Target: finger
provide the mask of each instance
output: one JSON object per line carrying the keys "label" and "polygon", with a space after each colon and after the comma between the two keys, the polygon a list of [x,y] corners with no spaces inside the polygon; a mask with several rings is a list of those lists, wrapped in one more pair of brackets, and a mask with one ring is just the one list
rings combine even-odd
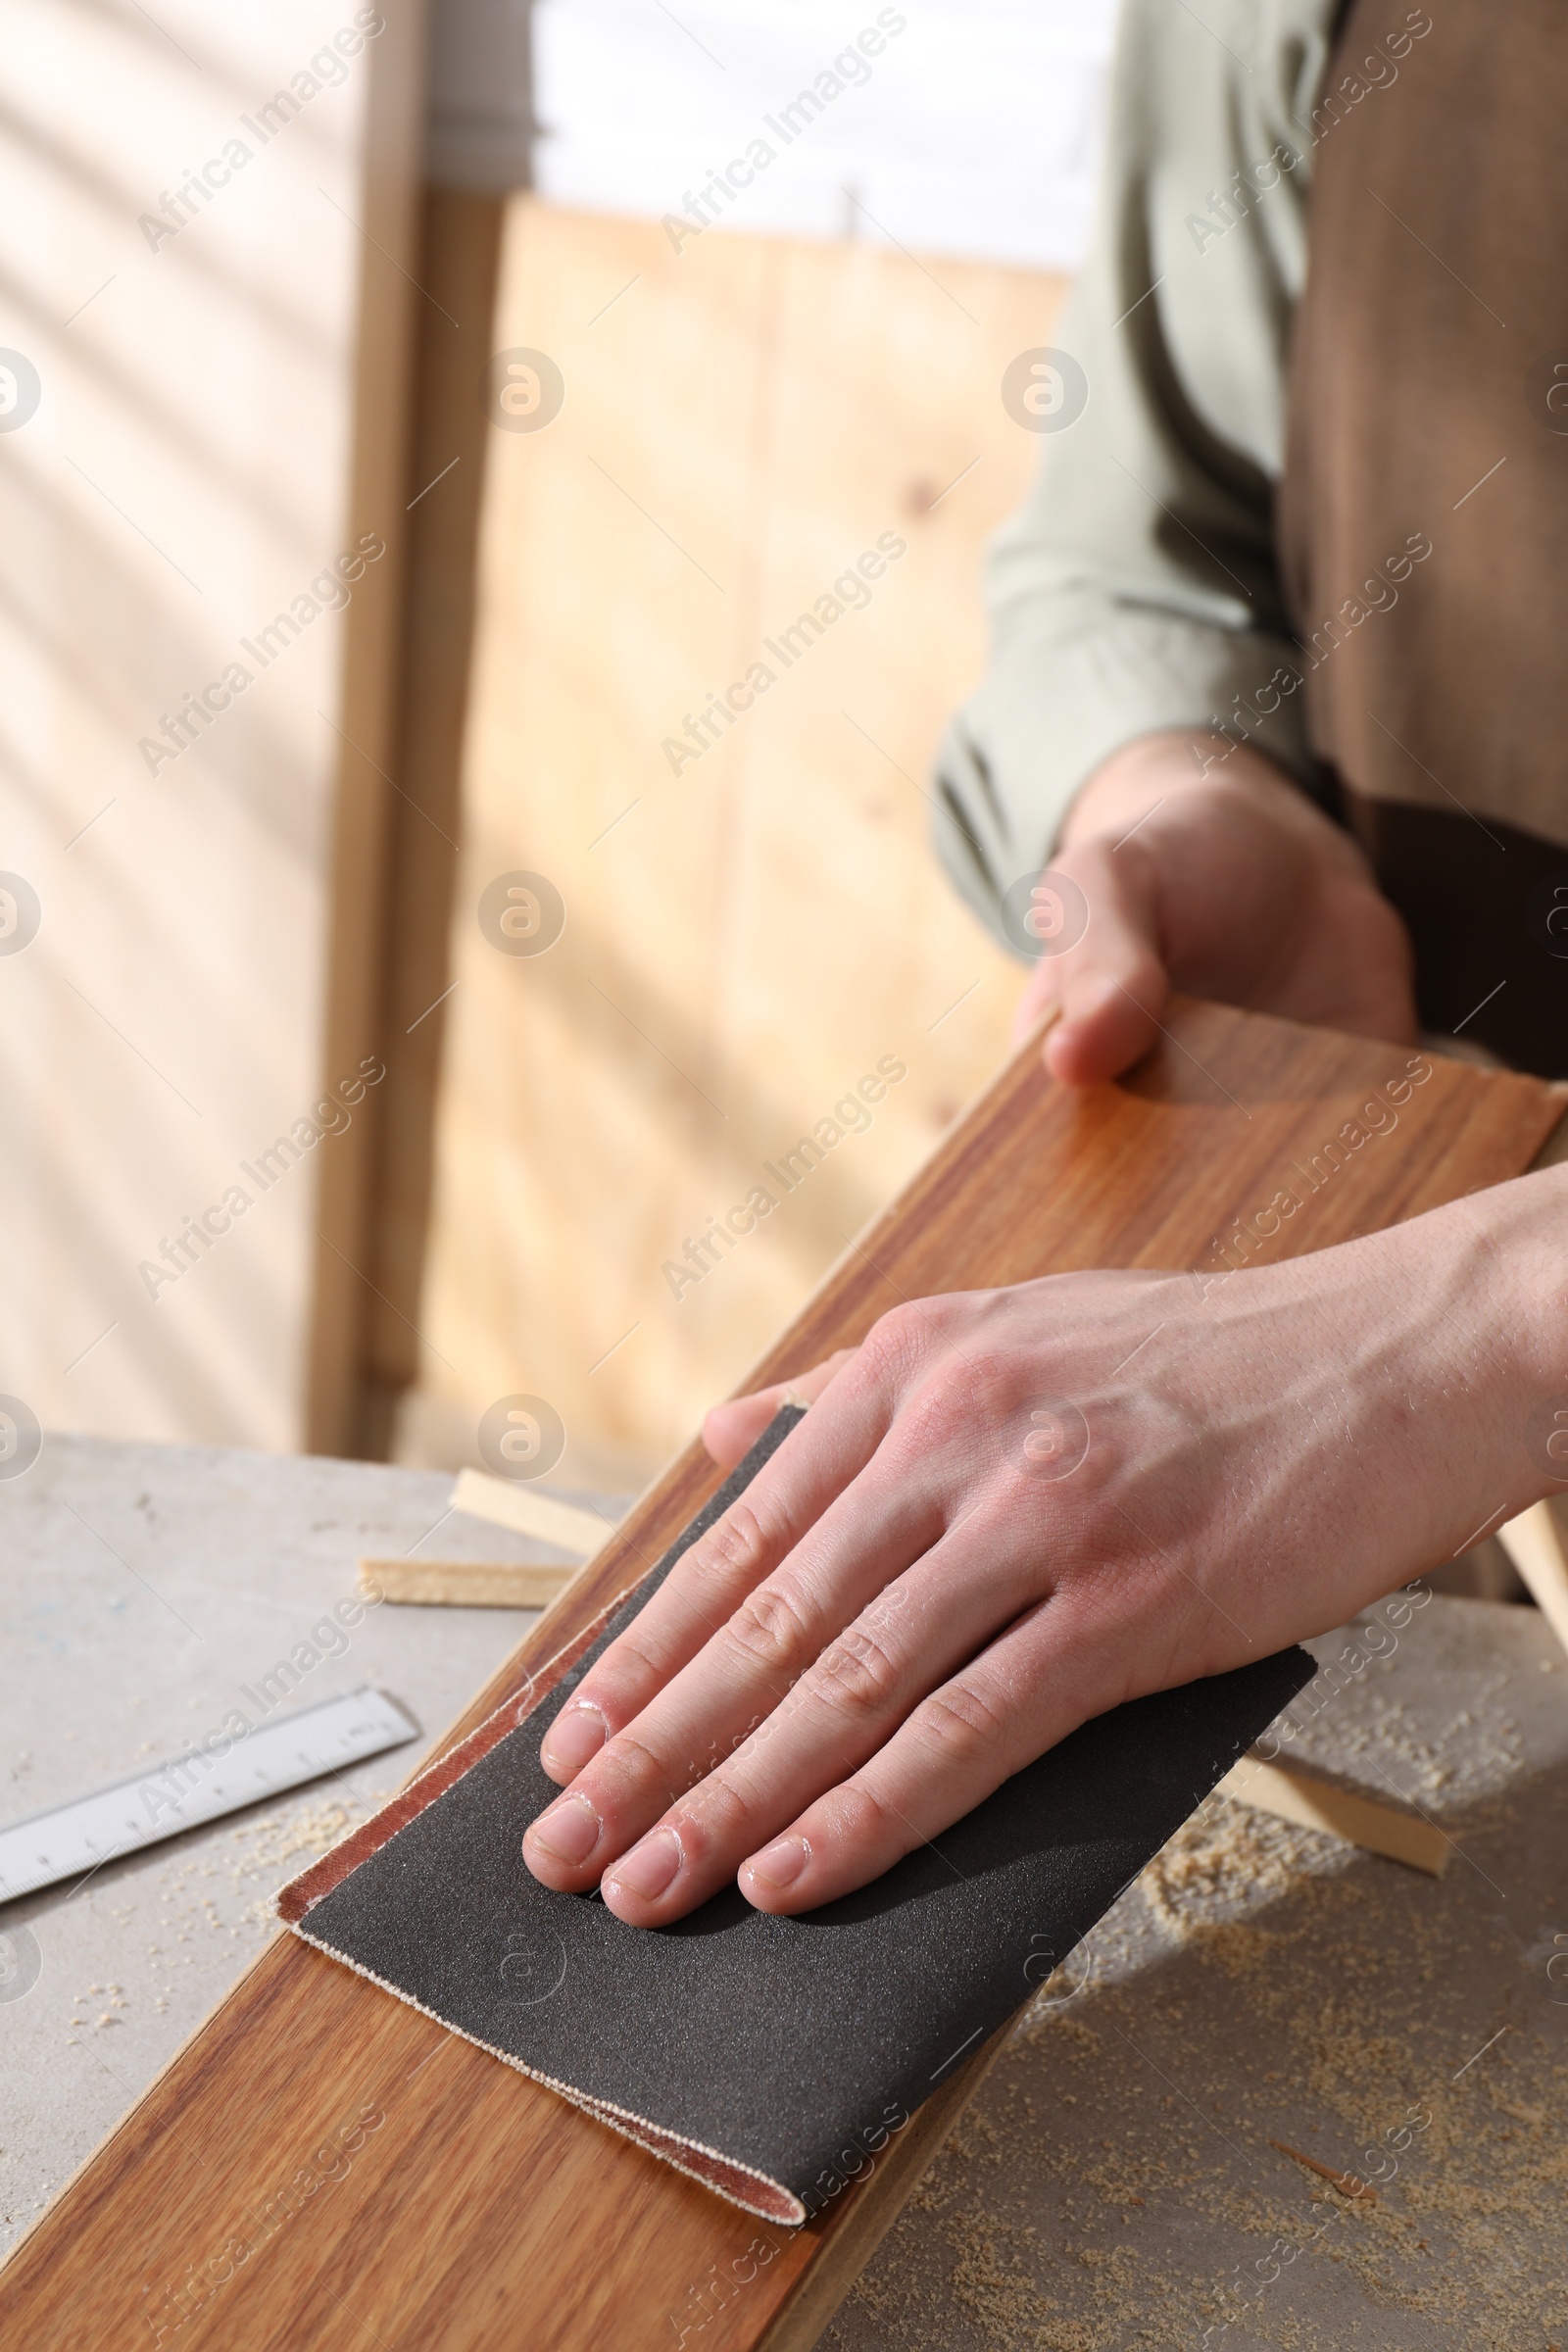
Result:
{"label": "finger", "polygon": [[[881,1591],[826,1647],[770,1715],[723,1764],[670,1808],[603,1876],[605,1904],[630,1924],[657,1928],[682,1916],[734,1879],[742,1863],[788,1827],[808,1803],[866,1763],[926,1694],[1039,1596],[1047,1575],[1039,1544],[1013,1542],[1009,1559],[992,1530],[979,1538],[971,1517],[957,1536],[938,1544],[908,1573]],[[984,1577],[971,1572],[981,1543],[991,1571]],[[685,1696],[678,1683],[665,1697],[673,1717]]]}
{"label": "finger", "polygon": [[1064,954],[1041,956],[1021,1001],[1016,1027],[1022,1041],[1050,1010],[1057,1014],[1042,1048],[1047,1068],[1062,1083],[1084,1085],[1117,1076],[1152,1048],[1170,992],[1159,933],[1158,871],[1143,843],[1106,837],[1087,840],[1062,853],[1057,864],[1083,891],[1090,916],[1082,939]]}
{"label": "finger", "polygon": [[[794,1429],[745,1492],[685,1555],[622,1636],[606,1650],[546,1733],[539,1755],[546,1773],[564,1786],[725,1626],[747,1595],[782,1561],[870,1459],[891,1422],[896,1401],[888,1378],[873,1371],[854,1383],[830,1407],[819,1406]],[[764,1713],[777,1692],[761,1696]]]}
{"label": "finger", "polygon": [[742,1865],[737,1875],[742,1893],[760,1910],[790,1915],[812,1909],[870,1883],[917,1846],[937,1838],[1025,1765],[1129,1691],[1107,1684],[1104,1659],[1115,1646],[1095,1639],[1081,1612],[1065,1599],[1046,1598],[924,1699],[866,1764],[808,1806]]}
{"label": "finger", "polygon": [[[746,1594],[726,1623],[581,1769],[563,1796],[533,1823],[524,1839],[524,1858],[540,1880],[564,1891],[583,1890],[676,1808],[689,1823],[688,1869],[677,1905],[661,1905],[659,1916],[676,1916],[714,1886],[732,1878],[741,1857],[765,1831],[745,1811],[757,1782],[758,1745],[788,1760],[771,1770],[770,1786],[784,1776],[775,1809],[782,1818],[799,1809],[810,1750],[775,1740],[781,1707],[819,1742],[832,1717],[811,1711],[809,1695],[821,1682],[818,1663],[855,1618],[943,1537],[946,1483],[929,1466],[906,1465],[902,1477],[886,1470],[853,1484],[781,1566]],[[861,1759],[834,1749],[810,1794]],[[598,1698],[602,1711],[619,1706],[621,1685]],[[708,1796],[693,1809],[682,1802],[695,1786],[708,1787]],[[805,1677],[808,1694],[798,1708],[791,1702]],[[666,1838],[659,1848],[667,1861],[674,1850]],[[835,1671],[853,1672],[848,1652]]]}
{"label": "finger", "polygon": [[703,1441],[710,1456],[726,1471],[734,1467],[758,1440],[780,1407],[787,1403],[808,1404],[815,1401],[839,1368],[857,1352],[846,1348],[803,1375],[711,1407],[703,1421]]}

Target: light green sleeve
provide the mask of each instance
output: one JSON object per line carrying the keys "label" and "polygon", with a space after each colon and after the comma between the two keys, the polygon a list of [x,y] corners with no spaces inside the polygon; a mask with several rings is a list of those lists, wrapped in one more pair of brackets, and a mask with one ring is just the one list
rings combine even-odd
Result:
{"label": "light green sleeve", "polygon": [[1011,883],[1046,862],[1079,785],[1118,747],[1153,729],[1237,725],[1310,789],[1316,780],[1298,695],[1268,688],[1275,671],[1299,669],[1276,576],[1272,507],[1284,457],[1286,342],[1305,272],[1310,126],[1333,0],[1125,0],[1111,97],[1104,178],[1092,252],[1053,338],[1087,378],[1087,405],[1074,422],[1042,434],[1039,476],[1023,511],[995,537],[986,567],[993,641],[989,674],[950,727],[937,763],[936,847],[961,893],[1002,939],[997,903]]}

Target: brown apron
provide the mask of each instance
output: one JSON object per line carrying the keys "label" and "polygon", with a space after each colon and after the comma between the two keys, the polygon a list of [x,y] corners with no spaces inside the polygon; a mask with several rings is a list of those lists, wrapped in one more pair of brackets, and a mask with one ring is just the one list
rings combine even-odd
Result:
{"label": "brown apron", "polygon": [[[1315,119],[1308,279],[1294,332],[1279,539],[1286,603],[1302,646],[1303,688],[1312,746],[1333,771],[1339,807],[1414,936],[1423,1025],[1469,1038],[1541,1075],[1568,1076],[1568,11],[1559,0],[1434,0],[1430,15],[1390,0],[1349,0]],[[1398,28],[1424,18],[1429,30],[1399,50]]]}

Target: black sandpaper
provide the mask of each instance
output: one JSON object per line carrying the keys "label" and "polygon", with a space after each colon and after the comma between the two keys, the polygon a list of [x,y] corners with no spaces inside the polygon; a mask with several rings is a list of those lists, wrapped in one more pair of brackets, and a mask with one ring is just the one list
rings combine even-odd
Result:
{"label": "black sandpaper", "polygon": [[733,1886],[673,1927],[644,1931],[619,1922],[597,1897],[557,1893],[534,1881],[520,1857],[523,1830],[560,1792],[537,1761],[543,1734],[604,1647],[629,1624],[681,1554],[744,1488],[801,1415],[788,1407],[546,1699],[293,1921],[302,1936],[489,2049],[598,2110],[738,2201],[781,2221],[802,2221],[865,2166],[871,2152],[1018,2007],[1088,1931],[1315,1670],[1300,1648],[1120,1706],[1089,1723],[1010,1780],[964,1819],[859,1892],[798,1918],[756,1912]]}

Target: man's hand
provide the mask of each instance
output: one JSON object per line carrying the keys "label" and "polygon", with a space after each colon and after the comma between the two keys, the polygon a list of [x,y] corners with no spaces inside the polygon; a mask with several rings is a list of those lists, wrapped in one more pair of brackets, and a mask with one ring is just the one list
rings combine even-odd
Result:
{"label": "man's hand", "polygon": [[[1520,1436],[1542,1395],[1566,1386],[1558,1309],[1568,1171],[1552,1171],[1328,1252],[1213,1281],[1145,1273],[1081,1273],[909,1304],[883,1319],[860,1348],[797,1385],[818,1398],[754,1482],[598,1662],[545,1737],[541,1760],[566,1790],[527,1831],[525,1861],[544,1884],[581,1893],[600,1884],[610,1909],[637,1926],[667,1925],[735,1880],[756,1907],[793,1914],[854,1890],[953,1822],[1083,1721],[1128,1697],[1232,1667],[1336,1624],[1549,1488]],[[780,1401],[774,1391],[710,1416],[711,1449],[733,1460]]]}
{"label": "man's hand", "polygon": [[[1042,956],[1021,1001],[1015,1032],[1020,1042],[1054,1005],[1061,1012],[1044,1047],[1048,1067],[1063,1082],[1081,1084],[1115,1076],[1150,1049],[1172,989],[1392,1042],[1413,1042],[1416,1034],[1412,958],[1406,930],[1350,837],[1319,812],[1270,760],[1213,737],[1165,734],[1138,739],[1105,763],[1078,794],[1051,867],[1077,882],[1091,910],[1083,941],[1062,955]],[[1202,774],[1195,751],[1211,762]]]}

